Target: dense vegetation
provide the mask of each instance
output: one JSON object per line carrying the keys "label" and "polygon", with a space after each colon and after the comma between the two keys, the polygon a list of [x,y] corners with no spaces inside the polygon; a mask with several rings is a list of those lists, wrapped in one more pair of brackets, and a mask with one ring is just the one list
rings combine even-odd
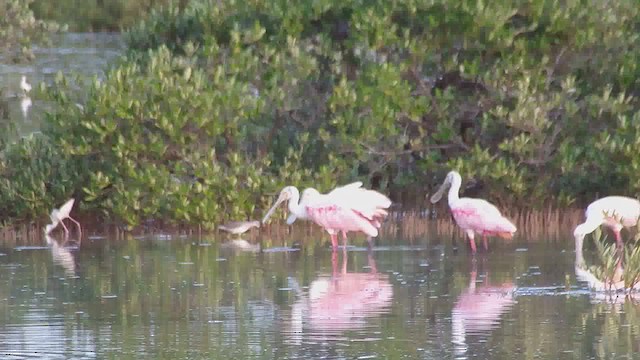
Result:
{"label": "dense vegetation", "polygon": [[[38,18],[51,20],[68,25],[70,30],[78,32],[95,31],[119,31],[133,25],[148,13],[155,6],[169,3],[169,0],[58,0],[54,1],[46,0],[32,0],[30,7]],[[187,0],[180,3],[186,4]]]}
{"label": "dense vegetation", "polygon": [[37,42],[43,42],[47,40],[50,33],[64,30],[64,28],[53,22],[40,20],[35,17],[29,6],[33,0],[0,0],[0,57],[1,61],[19,62],[33,59],[34,56],[31,47],[32,43]]}
{"label": "dense vegetation", "polygon": [[55,104],[42,134],[6,147],[0,157],[0,214],[16,219],[45,214],[53,204],[72,194],[82,199],[82,208],[103,211],[105,215],[135,225],[148,218],[159,218],[171,223],[211,225],[227,217],[255,217],[284,184],[314,185],[322,191],[357,178],[403,202],[403,194],[424,194],[441,181],[446,171],[456,167],[466,180],[475,179],[481,195],[502,204],[536,206],[549,202],[565,205],[607,194],[638,195],[640,160],[636,148],[640,141],[640,114],[639,110],[640,10],[635,0],[607,1],[411,1],[334,1],[297,2],[256,0],[247,2],[195,0],[181,6],[159,8],[127,32],[129,55],[112,69],[104,81],[93,81],[79,94],[71,90],[62,76],[46,94]]}

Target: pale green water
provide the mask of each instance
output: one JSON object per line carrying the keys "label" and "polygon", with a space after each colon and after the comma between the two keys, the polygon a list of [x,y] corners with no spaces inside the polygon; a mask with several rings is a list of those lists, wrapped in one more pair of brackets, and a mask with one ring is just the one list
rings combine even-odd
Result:
{"label": "pale green water", "polygon": [[465,247],[454,253],[450,240],[430,236],[408,245],[401,239],[381,239],[373,249],[350,247],[345,256],[340,249],[334,258],[326,242],[320,244],[319,239],[306,239],[300,251],[272,247],[261,252],[238,251],[215,243],[169,238],[112,241],[108,239],[85,240],[80,249],[61,247],[59,240],[34,246],[1,249],[0,264],[0,353],[3,358],[155,358],[190,359],[210,358],[311,359],[368,359],[517,358],[540,359],[632,358],[639,349],[638,307],[622,298],[615,302],[593,295],[574,276],[572,244],[537,240],[530,244],[525,236],[513,243],[493,242],[488,254],[481,250],[474,261]]}

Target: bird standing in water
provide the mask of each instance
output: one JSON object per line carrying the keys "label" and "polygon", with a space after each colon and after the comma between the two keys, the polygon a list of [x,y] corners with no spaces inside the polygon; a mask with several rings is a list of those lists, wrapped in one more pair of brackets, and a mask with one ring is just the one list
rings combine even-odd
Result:
{"label": "bird standing in water", "polygon": [[440,200],[445,190],[449,187],[448,198],[449,207],[458,226],[465,232],[469,239],[471,247],[473,253],[476,253],[476,246],[474,237],[476,232],[482,235],[485,249],[488,250],[487,235],[496,235],[505,238],[511,238],[516,231],[516,226],[501,214],[499,210],[492,204],[485,200],[481,199],[463,197],[459,199],[459,192],[462,181],[460,174],[456,171],[450,171],[437,192],[430,199],[431,203],[435,204]]}
{"label": "bird standing in water", "polygon": [[32,88],[32,86],[27,82],[26,77],[25,75],[22,75],[21,79],[20,86],[23,92],[24,93],[26,94],[30,92]]}
{"label": "bird standing in water", "polygon": [[72,221],[77,225],[79,233],[80,239],[82,233],[80,223],[74,219],[69,215],[72,208],[75,200],[71,198],[58,209],[53,209],[50,215],[51,221],[52,219],[52,224],[47,225],[45,229],[46,235],[50,234],[52,230],[56,228],[59,223],[64,227],[65,235],[68,236],[70,232],[64,223],[63,220],[67,218]]}
{"label": "bird standing in water", "polygon": [[240,235],[246,232],[255,227],[260,227],[260,221],[233,221],[219,226],[218,229],[228,232],[235,235]]}
{"label": "bird standing in water", "polygon": [[308,188],[303,191],[302,200],[297,188],[293,186],[288,186],[283,189],[275,203],[263,218],[263,224],[269,218],[279,204],[288,200],[288,208],[291,213],[287,220],[287,224],[292,224],[297,218],[309,219],[325,229],[331,235],[332,247],[335,251],[338,245],[337,236],[338,232],[342,232],[345,247],[347,240],[347,232],[351,231],[362,232],[371,237],[376,237],[383,218],[388,214],[386,210],[391,204],[390,199],[376,191],[363,188],[360,181],[334,189],[329,194],[322,194],[312,188]]}
{"label": "bird standing in water", "polygon": [[574,237],[576,244],[576,249],[582,249],[584,237],[596,230],[599,226],[604,225],[609,227],[613,232],[619,248],[623,245],[620,233],[623,228],[633,227],[637,224],[640,217],[640,201],[634,198],[619,196],[609,196],[597,200],[591,203],[587,208],[585,212],[585,221],[574,229]]}

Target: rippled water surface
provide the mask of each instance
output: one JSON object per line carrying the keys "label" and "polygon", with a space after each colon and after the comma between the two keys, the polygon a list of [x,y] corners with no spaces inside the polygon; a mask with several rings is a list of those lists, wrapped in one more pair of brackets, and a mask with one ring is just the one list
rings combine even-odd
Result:
{"label": "rippled water surface", "polygon": [[353,246],[333,254],[322,234],[300,241],[302,247],[273,246],[257,249],[261,237],[248,241],[154,237],[117,241],[107,238],[85,239],[80,248],[52,237],[36,244],[4,246],[0,251],[0,352],[3,358],[262,358],[266,359],[335,358],[357,359],[526,358],[632,358],[639,349],[638,307],[632,301],[595,295],[575,279],[573,245],[567,240],[528,239],[524,236],[511,242],[493,241],[488,252],[481,250],[474,258],[456,235],[457,250],[450,236],[428,236],[410,243],[396,238],[380,238],[370,252],[362,239],[352,240]]}

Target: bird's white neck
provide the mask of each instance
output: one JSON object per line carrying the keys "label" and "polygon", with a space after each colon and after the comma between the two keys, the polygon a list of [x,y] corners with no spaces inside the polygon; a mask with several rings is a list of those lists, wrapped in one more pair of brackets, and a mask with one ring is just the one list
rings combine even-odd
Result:
{"label": "bird's white neck", "polygon": [[450,188],[448,194],[448,202],[450,206],[459,200],[459,192],[461,185],[461,181],[462,183],[461,177],[459,173],[455,171],[451,171],[447,176],[447,180],[450,184]]}
{"label": "bird's white neck", "polygon": [[290,212],[296,216],[301,218],[305,218],[305,212],[304,205],[303,203],[299,203],[300,199],[300,195],[299,191],[295,188],[294,187],[292,193],[291,197],[288,201],[288,208]]}

